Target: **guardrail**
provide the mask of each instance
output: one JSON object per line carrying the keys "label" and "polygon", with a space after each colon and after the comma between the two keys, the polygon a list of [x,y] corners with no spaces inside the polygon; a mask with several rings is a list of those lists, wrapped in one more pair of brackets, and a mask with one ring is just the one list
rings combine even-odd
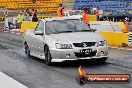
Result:
{"label": "guardrail", "polygon": [[132,48],[132,32],[129,32],[128,35],[128,46],[131,46]]}

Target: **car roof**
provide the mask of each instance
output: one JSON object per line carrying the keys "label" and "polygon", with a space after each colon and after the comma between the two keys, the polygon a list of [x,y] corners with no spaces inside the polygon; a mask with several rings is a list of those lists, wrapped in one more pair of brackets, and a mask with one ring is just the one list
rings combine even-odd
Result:
{"label": "car roof", "polygon": [[62,20],[78,20],[80,18],[72,17],[55,17],[53,18],[46,18],[41,20],[44,21],[52,21],[59,20],[57,21]]}

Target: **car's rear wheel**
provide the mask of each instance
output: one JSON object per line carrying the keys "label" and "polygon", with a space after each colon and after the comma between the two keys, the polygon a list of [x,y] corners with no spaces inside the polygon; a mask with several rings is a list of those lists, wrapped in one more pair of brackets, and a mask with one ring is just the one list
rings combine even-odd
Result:
{"label": "car's rear wheel", "polygon": [[50,51],[48,47],[45,47],[45,60],[47,65],[50,66],[52,64],[51,59],[52,59]]}
{"label": "car's rear wheel", "polygon": [[99,63],[105,63],[107,59],[107,57],[103,57],[105,58],[96,59],[96,62]]}
{"label": "car's rear wheel", "polygon": [[25,53],[27,56],[30,56],[30,51],[28,46],[26,42],[24,45]]}

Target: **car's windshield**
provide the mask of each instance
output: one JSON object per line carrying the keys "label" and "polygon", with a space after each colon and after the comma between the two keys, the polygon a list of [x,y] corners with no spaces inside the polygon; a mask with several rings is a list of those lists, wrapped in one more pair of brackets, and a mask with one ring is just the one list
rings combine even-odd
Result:
{"label": "car's windshield", "polygon": [[46,22],[46,31],[45,29],[46,34],[55,34],[60,33],[75,32],[90,31],[91,29],[83,22],[78,19],[77,20],[73,20],[69,19],[71,20],[62,20],[52,21]]}

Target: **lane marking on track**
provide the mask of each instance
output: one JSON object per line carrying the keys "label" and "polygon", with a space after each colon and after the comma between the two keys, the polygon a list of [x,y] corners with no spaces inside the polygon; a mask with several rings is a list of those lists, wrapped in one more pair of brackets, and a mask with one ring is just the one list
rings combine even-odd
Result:
{"label": "lane marking on track", "polygon": [[20,34],[20,29],[14,29],[10,30],[11,33],[15,33],[16,35],[20,35],[21,33]]}
{"label": "lane marking on track", "polygon": [[17,31],[15,32],[20,32],[20,29],[13,29],[9,31],[15,31],[13,32]]}
{"label": "lane marking on track", "polygon": [[17,33],[15,34],[20,35],[22,33]]}
{"label": "lane marking on track", "polygon": [[0,88],[29,88],[24,85],[20,83],[12,78],[8,76],[2,72],[0,72]]}
{"label": "lane marking on track", "polygon": [[132,51],[132,48],[130,48],[126,50]]}
{"label": "lane marking on track", "polygon": [[12,31],[11,33],[16,33]]}
{"label": "lane marking on track", "polygon": [[110,45],[110,48],[119,48],[117,47],[111,47]]}
{"label": "lane marking on track", "polygon": [[119,47],[109,46],[109,48],[122,50],[127,50],[132,51],[132,50],[131,46],[130,48],[126,47]]}
{"label": "lane marking on track", "polygon": [[23,34],[19,32],[12,32],[14,31],[10,32],[11,33],[18,35],[19,35]]}
{"label": "lane marking on track", "polygon": [[126,49],[124,48],[117,48],[120,49]]}

